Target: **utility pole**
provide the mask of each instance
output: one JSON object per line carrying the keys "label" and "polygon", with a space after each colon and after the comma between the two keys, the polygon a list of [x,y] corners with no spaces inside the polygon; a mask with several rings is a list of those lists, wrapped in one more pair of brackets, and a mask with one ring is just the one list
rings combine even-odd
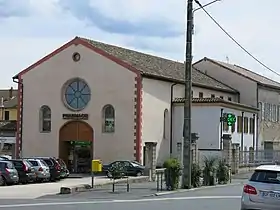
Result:
{"label": "utility pole", "polygon": [[184,114],[184,127],[183,156],[183,166],[184,164],[183,173],[183,178],[182,187],[185,188],[191,188],[191,170],[192,166],[191,147],[191,116],[192,94],[192,42],[193,20],[193,0],[188,0],[187,3],[187,22],[186,41],[185,64],[185,91]]}

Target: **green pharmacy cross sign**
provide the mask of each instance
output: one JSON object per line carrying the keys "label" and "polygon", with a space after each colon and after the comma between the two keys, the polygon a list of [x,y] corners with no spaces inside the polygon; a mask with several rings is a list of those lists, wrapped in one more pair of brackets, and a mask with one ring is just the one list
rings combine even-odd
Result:
{"label": "green pharmacy cross sign", "polygon": [[226,122],[228,126],[233,126],[231,125],[235,124],[236,120],[236,116],[234,114],[228,113],[224,113],[222,118],[221,119],[222,122]]}

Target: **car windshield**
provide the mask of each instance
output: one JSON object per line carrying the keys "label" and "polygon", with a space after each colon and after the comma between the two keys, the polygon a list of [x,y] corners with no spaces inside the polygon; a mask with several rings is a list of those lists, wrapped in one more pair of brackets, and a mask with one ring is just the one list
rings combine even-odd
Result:
{"label": "car windshield", "polygon": [[266,183],[279,184],[280,184],[280,172],[278,171],[261,170],[256,170],[253,174],[250,180],[250,181]]}
{"label": "car windshield", "polygon": [[33,160],[29,160],[30,163],[34,166],[38,166],[39,165],[37,161]]}
{"label": "car windshield", "polygon": [[136,161],[131,161],[131,163],[134,167],[143,166],[141,164]]}

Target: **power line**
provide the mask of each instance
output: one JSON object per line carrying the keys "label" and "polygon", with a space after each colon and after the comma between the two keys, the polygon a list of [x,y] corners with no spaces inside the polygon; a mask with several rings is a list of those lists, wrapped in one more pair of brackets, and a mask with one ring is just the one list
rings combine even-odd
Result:
{"label": "power line", "polygon": [[265,64],[253,55],[244,47],[232,36],[218,23],[212,15],[207,12],[207,11],[203,6],[198,0],[194,0],[199,6],[210,18],[231,40],[236,44],[246,53],[257,62],[268,70],[279,76],[280,76],[280,73],[277,72],[270,68]]}

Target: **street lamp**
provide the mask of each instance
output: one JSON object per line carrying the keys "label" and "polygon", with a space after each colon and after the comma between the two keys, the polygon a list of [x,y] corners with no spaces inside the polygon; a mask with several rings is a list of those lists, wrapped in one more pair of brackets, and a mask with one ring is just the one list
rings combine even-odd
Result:
{"label": "street lamp", "polygon": [[213,1],[212,1],[206,4],[201,7],[198,7],[193,10],[192,26],[192,34],[194,34],[194,14],[196,11],[209,6],[219,1],[223,1],[221,0],[215,0]]}

